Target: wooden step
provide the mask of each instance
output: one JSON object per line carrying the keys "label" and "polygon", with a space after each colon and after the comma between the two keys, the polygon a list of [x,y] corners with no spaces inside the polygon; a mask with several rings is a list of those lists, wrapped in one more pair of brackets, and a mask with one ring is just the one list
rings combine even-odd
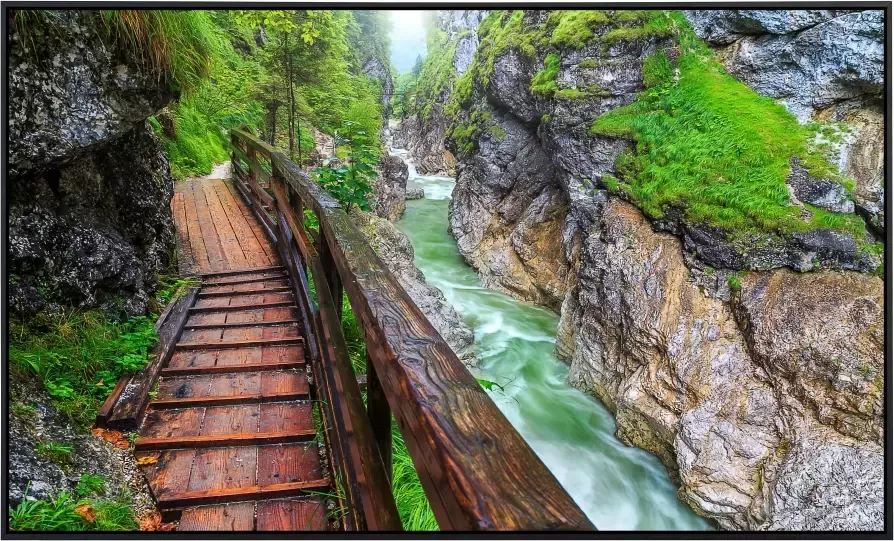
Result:
{"label": "wooden step", "polygon": [[227,434],[219,435],[206,435],[182,437],[167,437],[163,438],[143,437],[137,438],[134,444],[134,451],[153,451],[169,449],[196,448],[224,447],[254,445],[263,445],[302,442],[312,441],[316,436],[316,429],[311,430],[284,432],[268,432]]}
{"label": "wooden step", "polygon": [[243,311],[279,307],[296,307],[295,300],[289,300],[287,301],[276,301],[265,303],[260,303],[240,305],[230,306],[218,306],[192,307],[189,309],[190,313],[226,312],[233,311]]}
{"label": "wooden step", "polygon": [[230,322],[206,324],[188,324],[184,325],[183,329],[188,330],[226,328],[253,327],[282,326],[301,323],[298,319],[290,318],[290,319],[250,322]]}
{"label": "wooden step", "polygon": [[223,276],[229,276],[243,274],[248,274],[261,272],[278,271],[284,272],[285,268],[281,265],[272,265],[274,266],[257,267],[253,268],[235,269],[215,271],[199,273],[198,274],[202,279]]}
{"label": "wooden step", "polygon": [[253,363],[226,365],[219,365],[199,367],[188,367],[164,368],[161,372],[162,376],[186,376],[202,374],[219,374],[228,373],[251,372],[270,370],[298,369],[304,366],[304,361],[303,357],[299,360],[276,362]]}
{"label": "wooden step", "polygon": [[157,500],[158,507],[162,509],[215,504],[238,501],[245,501],[278,498],[308,494],[315,492],[328,490],[330,483],[328,479],[313,480],[275,484],[264,486],[251,486],[245,487],[163,494]]}
{"label": "wooden step", "polygon": [[239,278],[231,280],[208,282],[203,282],[202,287],[226,286],[262,282],[274,280],[283,280],[288,279],[288,275],[284,273],[280,274],[276,274],[269,276],[262,276],[247,278]]}
{"label": "wooden step", "polygon": [[249,295],[259,295],[271,293],[284,293],[291,292],[291,288],[287,286],[278,286],[276,287],[248,290],[226,291],[209,291],[203,288],[203,290],[198,293],[198,298],[212,298],[236,296]]}
{"label": "wooden step", "polygon": [[179,350],[212,349],[228,349],[248,347],[273,346],[290,345],[299,345],[303,343],[303,337],[278,338],[270,338],[254,340],[246,340],[223,342],[180,342],[175,346]]}
{"label": "wooden step", "polygon": [[149,407],[153,409],[168,409],[207,406],[230,405],[292,401],[306,399],[310,396],[308,391],[277,392],[264,394],[260,393],[225,396],[216,396],[158,399],[149,403]]}

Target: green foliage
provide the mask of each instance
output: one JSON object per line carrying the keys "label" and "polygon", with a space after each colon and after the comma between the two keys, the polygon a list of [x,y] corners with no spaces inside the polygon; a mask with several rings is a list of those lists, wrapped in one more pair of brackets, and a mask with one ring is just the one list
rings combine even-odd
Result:
{"label": "green foliage", "polygon": [[633,104],[613,110],[594,119],[589,134],[630,137],[635,143],[634,151],[623,153],[616,162],[616,169],[622,176],[621,189],[651,218],[662,218],[668,206],[682,207],[691,221],[709,223],[730,231],[777,232],[802,231],[817,227],[856,232],[863,229],[862,219],[809,207],[814,217],[808,222],[801,219],[799,207],[791,205],[785,180],[790,171],[790,159],[796,155],[813,176],[841,180],[833,166],[809,146],[810,134],[782,105],[760,95],[727,74],[691,35],[691,30],[683,19],[677,22],[681,33],[682,54],[679,60],[679,82],[668,76],[669,66],[661,56],[651,57],[645,70],[652,87],[642,93]]}
{"label": "green foliage", "polygon": [[577,67],[581,69],[593,69],[599,67],[599,62],[595,59],[590,58],[582,61],[577,64]]}
{"label": "green foliage", "polygon": [[190,100],[184,100],[175,106],[176,137],[162,137],[170,163],[172,175],[178,180],[191,176],[210,174],[215,163],[225,161],[228,157],[224,135],[214,119],[204,114]]}
{"label": "green foliage", "polygon": [[673,82],[674,72],[673,67],[664,52],[659,50],[644,61],[642,70],[644,87],[649,88],[656,86],[665,85]]}
{"label": "green foliage", "polygon": [[98,311],[74,311],[54,316],[43,314],[30,321],[10,320],[9,363],[14,373],[38,375],[57,408],[83,427],[90,424],[106,396],[111,392],[121,375],[138,371],[146,364],[148,351],[157,339],[152,321],[146,317],[136,317],[124,322],[117,321]]}
{"label": "green foliage", "polygon": [[741,281],[739,277],[735,275],[731,275],[727,278],[729,289],[735,292],[741,290]]}
{"label": "green foliage", "polygon": [[175,11],[171,10],[104,10],[99,12],[108,38],[118,46],[126,48],[160,76],[168,78],[177,90],[188,93],[197,88],[211,70],[216,56],[225,42],[207,12],[198,10]]}
{"label": "green foliage", "polygon": [[97,494],[101,495],[105,493],[106,481],[103,476],[93,474],[85,473],[81,475],[75,491],[78,497],[85,497]]}
{"label": "green foliage", "polygon": [[560,65],[560,58],[558,54],[554,53],[550,53],[544,60],[544,68],[534,75],[531,82],[531,90],[532,94],[547,97],[551,97],[557,90],[557,85],[556,80]]}
{"label": "green foliage", "polygon": [[73,451],[73,448],[69,445],[57,442],[46,442],[38,444],[35,448],[37,454],[61,466],[66,466],[70,464]]}
{"label": "green foliage", "polygon": [[[47,501],[39,500],[25,500],[14,509],[9,509],[9,530],[14,531],[131,531],[139,529],[126,496],[113,500],[99,500],[79,499],[64,491]],[[96,516],[90,521],[75,510],[89,505],[89,510]]]}
{"label": "green foliage", "polygon": [[594,35],[593,28],[601,24],[609,24],[609,18],[603,11],[591,10],[582,10],[566,11],[558,10],[551,13],[548,20],[548,25],[555,25],[549,42],[556,47],[575,49],[581,49]]}
{"label": "green foliage", "polygon": [[336,146],[346,149],[344,162],[339,161],[325,166],[316,168],[314,172],[316,182],[322,187],[348,211],[355,206],[363,210],[370,210],[368,196],[372,191],[371,182],[379,175],[375,170],[378,156],[377,148],[369,143],[369,138],[364,130],[359,130],[356,123],[347,120],[345,124],[345,135],[336,134]]}

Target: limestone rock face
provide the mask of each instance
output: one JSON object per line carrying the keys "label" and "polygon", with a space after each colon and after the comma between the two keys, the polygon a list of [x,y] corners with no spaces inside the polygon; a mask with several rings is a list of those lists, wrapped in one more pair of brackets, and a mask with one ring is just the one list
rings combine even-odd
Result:
{"label": "limestone rock face", "polygon": [[379,177],[373,182],[373,195],[372,210],[378,216],[394,222],[401,217],[406,207],[408,171],[408,167],[400,158],[385,154],[379,160]]}
{"label": "limestone rock face", "polygon": [[14,311],[26,314],[65,306],[102,307],[123,314],[144,313],[155,284],[153,275],[166,267],[175,242],[170,207],[172,188],[169,166],[161,145],[144,119],[166,105],[173,95],[167,82],[150,72],[132,53],[107,47],[97,32],[101,25],[93,11],[52,11],[52,20],[29,25],[27,38],[13,32],[10,41],[9,127],[9,231],[8,260],[10,274],[9,304]]}
{"label": "limestone rock face", "polygon": [[[575,330],[559,334],[558,349],[571,359],[570,383],[597,396],[616,412],[620,439],[655,453],[682,484],[681,497],[701,513],[730,529],[811,529],[819,524],[838,529],[877,528],[882,507],[881,380],[878,376],[882,361],[882,280],[857,273],[794,273],[786,271],[747,274],[731,304],[705,295],[690,279],[677,237],[655,232],[637,208],[613,198],[603,205],[602,218],[583,241],[577,287],[570,291],[563,305],[562,325]],[[817,500],[817,492],[836,495],[843,506],[860,513],[820,513],[828,505]],[[861,465],[864,469],[836,466],[835,460]],[[794,510],[809,508],[808,518]]]}
{"label": "limestone rock face", "polygon": [[421,271],[417,269],[414,263],[414,251],[409,239],[389,221],[369,213],[362,212],[354,208],[351,212],[351,218],[389,270],[394,274],[400,284],[462,361],[470,366],[476,364],[473,352],[473,333],[471,329],[448,302],[440,290],[427,284]]}
{"label": "limestone rock face", "polygon": [[387,123],[391,110],[391,100],[394,90],[393,81],[389,67],[380,59],[376,57],[370,57],[363,65],[363,72],[369,77],[373,78],[379,83],[381,90],[381,100],[383,111],[383,122]]}

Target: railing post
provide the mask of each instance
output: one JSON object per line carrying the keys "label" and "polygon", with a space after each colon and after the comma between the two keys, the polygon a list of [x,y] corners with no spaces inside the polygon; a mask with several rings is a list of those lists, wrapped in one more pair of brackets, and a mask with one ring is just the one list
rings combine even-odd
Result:
{"label": "railing post", "polygon": [[321,222],[319,234],[319,245],[318,249],[325,274],[327,283],[329,287],[339,321],[343,315],[343,285],[334,259],[330,250]]}
{"label": "railing post", "polygon": [[388,477],[389,482],[393,483],[392,433],[391,426],[391,413],[384,390],[378,377],[372,361],[367,354],[366,364],[367,368],[367,413],[371,424],[373,435]]}

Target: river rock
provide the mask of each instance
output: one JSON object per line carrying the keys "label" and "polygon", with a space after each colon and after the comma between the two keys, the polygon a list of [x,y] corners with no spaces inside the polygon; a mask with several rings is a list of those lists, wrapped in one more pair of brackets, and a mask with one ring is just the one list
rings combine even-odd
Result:
{"label": "river rock", "polygon": [[408,169],[407,165],[399,157],[386,154],[379,159],[379,176],[373,181],[373,200],[371,204],[372,210],[378,216],[394,222],[401,217],[406,208]]}
{"label": "river rock", "polygon": [[355,208],[351,212],[351,218],[385,265],[395,276],[400,284],[460,359],[469,367],[477,365],[473,350],[474,335],[471,329],[448,302],[440,290],[427,284],[423,273],[415,266],[413,248],[408,238],[389,221],[373,214],[360,211]]}

